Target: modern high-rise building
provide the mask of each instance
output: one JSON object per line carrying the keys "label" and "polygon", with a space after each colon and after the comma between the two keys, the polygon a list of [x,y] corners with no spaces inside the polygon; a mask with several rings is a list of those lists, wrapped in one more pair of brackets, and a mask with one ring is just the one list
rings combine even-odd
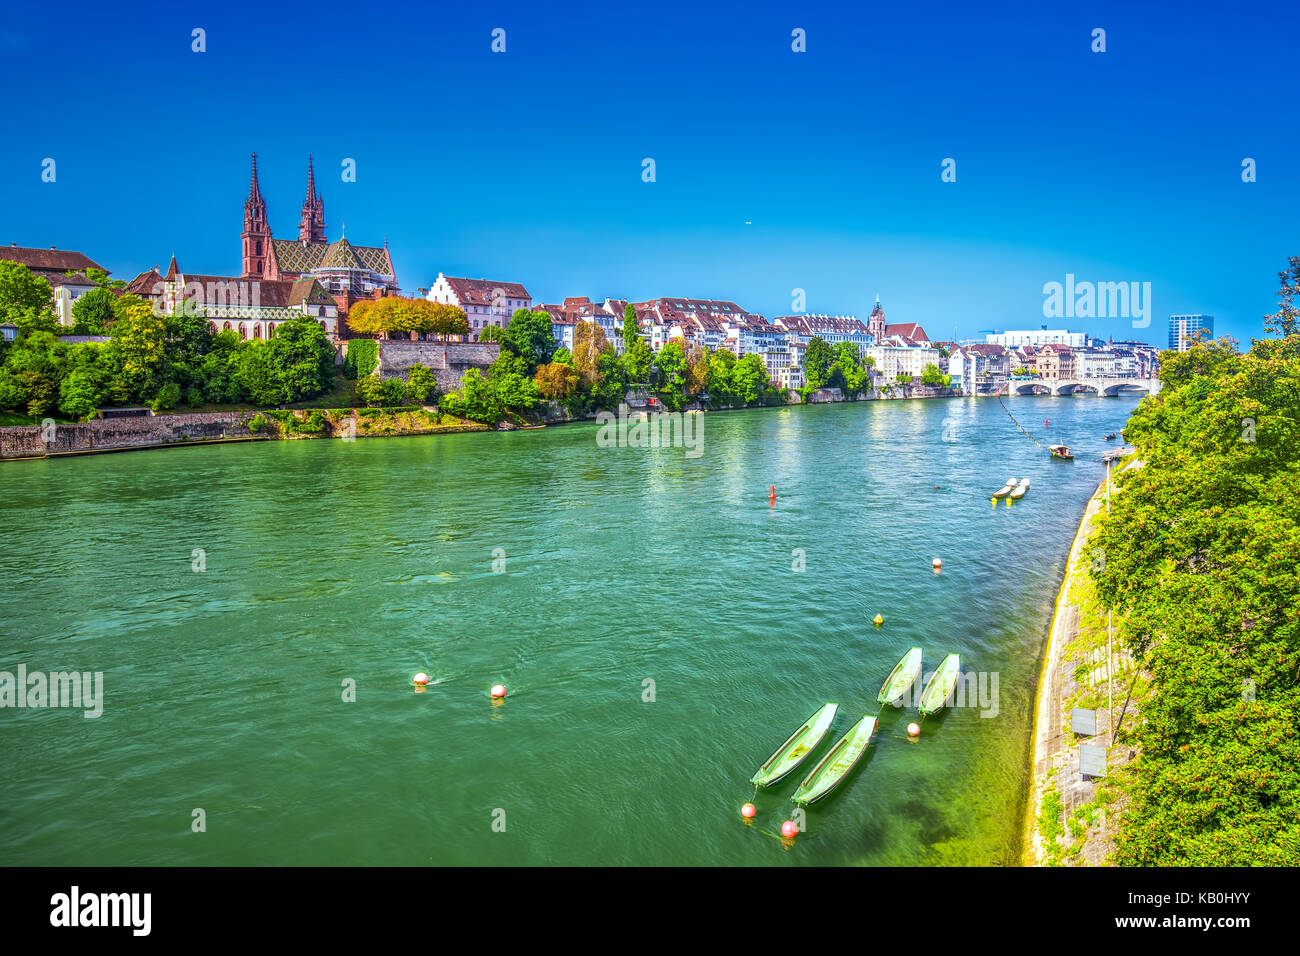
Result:
{"label": "modern high-rise building", "polygon": [[1212,315],[1196,314],[1188,315],[1171,315],[1169,321],[1168,349],[1175,351],[1186,351],[1187,347],[1197,338],[1197,333],[1204,332],[1203,338],[1212,339],[1214,335],[1214,319]]}

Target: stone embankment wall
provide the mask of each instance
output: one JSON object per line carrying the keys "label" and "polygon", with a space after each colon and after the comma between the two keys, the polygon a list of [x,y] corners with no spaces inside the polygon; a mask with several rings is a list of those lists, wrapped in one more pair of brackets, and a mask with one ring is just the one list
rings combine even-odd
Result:
{"label": "stone embankment wall", "polygon": [[385,339],[379,341],[379,359],[378,372],[381,378],[396,377],[406,378],[412,365],[420,364],[434,370],[440,390],[445,393],[459,388],[464,374],[470,368],[487,369],[499,355],[500,347],[499,343],[469,343],[426,341],[410,341]]}
{"label": "stone embankment wall", "polygon": [[108,419],[76,424],[49,424],[45,426],[0,427],[0,458],[18,458],[152,446],[184,442],[225,440],[255,437],[247,425],[255,412],[212,412]]}

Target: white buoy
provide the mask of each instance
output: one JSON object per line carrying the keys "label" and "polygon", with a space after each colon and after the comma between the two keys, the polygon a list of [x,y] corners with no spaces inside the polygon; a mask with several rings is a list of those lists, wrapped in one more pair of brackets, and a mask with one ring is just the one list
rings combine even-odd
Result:
{"label": "white buoy", "polygon": [[909,737],[919,737],[921,729],[918,723],[913,722],[908,724],[907,729],[907,733]]}
{"label": "white buoy", "polygon": [[428,684],[429,678],[427,674],[423,672],[420,672],[415,675],[412,682],[416,685],[423,686]]}
{"label": "white buoy", "polygon": [[492,687],[490,691],[491,698],[500,699],[506,697],[506,689],[504,685],[498,684]]}
{"label": "white buoy", "polygon": [[942,560],[936,557],[932,559],[932,568],[937,571],[942,568]]}

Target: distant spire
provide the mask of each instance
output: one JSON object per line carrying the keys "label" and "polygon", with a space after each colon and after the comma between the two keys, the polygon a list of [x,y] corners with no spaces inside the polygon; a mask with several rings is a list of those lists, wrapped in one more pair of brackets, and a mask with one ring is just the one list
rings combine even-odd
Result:
{"label": "distant spire", "polygon": [[254,151],[252,154],[252,167],[249,197],[250,200],[260,201],[261,197],[257,171],[257,155]]}
{"label": "distant spire", "polygon": [[300,224],[299,240],[304,243],[322,243],[326,241],[323,207],[323,201],[317,193],[314,180],[314,166],[312,157],[309,155],[308,177]]}

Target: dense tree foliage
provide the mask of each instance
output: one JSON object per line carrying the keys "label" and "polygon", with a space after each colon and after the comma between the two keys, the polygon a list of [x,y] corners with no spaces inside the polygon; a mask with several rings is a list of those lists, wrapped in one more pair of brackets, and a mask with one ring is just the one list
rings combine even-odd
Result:
{"label": "dense tree foliage", "polygon": [[16,340],[0,355],[0,407],[38,416],[59,415],[75,419],[87,418],[103,405],[146,404],[158,411],[207,403],[276,405],[315,397],[328,389],[333,379],[333,348],[317,322],[306,317],[280,322],[269,341],[241,341],[232,331],[213,335],[203,315],[184,309],[173,314],[157,315],[150,303],[135,296],[114,294],[121,287],[99,275],[100,287],[85,294],[74,305],[74,319],[89,332],[107,329],[111,336],[108,343],[72,343],[59,339],[50,306],[48,283],[20,265],[0,261],[0,314],[20,327]]}
{"label": "dense tree foliage", "polygon": [[1120,491],[1089,545],[1105,558],[1092,564],[1101,601],[1123,614],[1120,637],[1151,674],[1152,688],[1134,733],[1142,754],[1130,768],[1132,797],[1117,841],[1116,862],[1129,865],[1276,865],[1300,862],[1300,575],[1300,334],[1256,342],[1246,355],[1237,354],[1230,340],[1194,346],[1184,353],[1162,353],[1162,393],[1141,403],[1124,430],[1144,464],[1116,476]]}
{"label": "dense tree foliage", "polygon": [[382,335],[407,337],[411,334],[443,336],[468,334],[468,321],[463,310],[449,304],[433,302],[421,298],[385,297],[380,299],[364,300],[353,304],[347,317],[347,325],[353,332],[363,335]]}
{"label": "dense tree foliage", "polygon": [[519,309],[514,314],[507,329],[510,344],[527,365],[527,374],[531,376],[540,366],[549,362],[556,349],[556,343],[551,332],[551,316],[548,312]]}

